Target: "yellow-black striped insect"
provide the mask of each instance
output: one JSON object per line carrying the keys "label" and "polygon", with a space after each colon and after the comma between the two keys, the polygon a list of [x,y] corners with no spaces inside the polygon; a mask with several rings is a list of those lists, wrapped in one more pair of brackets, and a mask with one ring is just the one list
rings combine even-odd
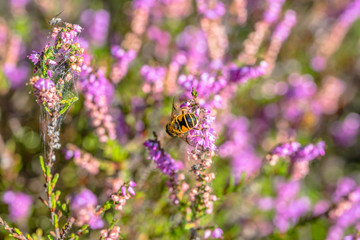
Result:
{"label": "yellow-black striped insect", "polygon": [[177,137],[181,138],[186,141],[185,136],[188,131],[196,127],[198,123],[198,119],[195,114],[188,112],[185,107],[181,109],[181,114],[178,114],[177,106],[174,104],[174,100],[173,98],[172,110],[170,122],[166,125],[166,131],[169,135],[173,137]]}

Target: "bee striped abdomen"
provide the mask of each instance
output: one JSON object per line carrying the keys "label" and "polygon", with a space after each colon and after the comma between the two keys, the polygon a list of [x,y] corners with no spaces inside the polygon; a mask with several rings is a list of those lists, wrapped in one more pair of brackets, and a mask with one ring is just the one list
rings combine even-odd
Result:
{"label": "bee striped abdomen", "polygon": [[195,127],[197,123],[197,119],[194,114],[190,113],[188,113],[186,114],[180,115],[177,117],[175,122],[178,123],[179,129],[177,129],[183,133],[184,133]]}

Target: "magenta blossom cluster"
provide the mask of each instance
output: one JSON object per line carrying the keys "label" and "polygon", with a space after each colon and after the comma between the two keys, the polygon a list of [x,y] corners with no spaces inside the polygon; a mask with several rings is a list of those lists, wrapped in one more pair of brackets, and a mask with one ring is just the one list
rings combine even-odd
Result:
{"label": "magenta blossom cluster", "polygon": [[162,149],[160,143],[157,139],[153,140],[149,139],[144,144],[147,148],[149,152],[149,158],[154,161],[157,165],[157,167],[161,170],[163,174],[167,175],[170,177],[175,176],[178,170],[183,168],[183,164],[179,161],[175,161],[171,156]]}
{"label": "magenta blossom cluster", "polygon": [[145,93],[148,93],[152,92],[156,95],[162,93],[164,89],[164,81],[166,74],[166,68],[161,66],[157,67],[147,66],[149,65],[145,65],[141,68],[140,73],[145,80],[145,81],[142,88]]}
{"label": "magenta blossom cluster", "polygon": [[216,149],[215,141],[217,136],[215,131],[212,125],[215,119],[215,116],[211,115],[211,111],[208,110],[202,107],[190,100],[189,102],[185,102],[183,106],[189,105],[190,111],[196,115],[198,119],[198,123],[196,127],[188,131],[187,139],[188,143],[196,148],[200,148],[204,150],[215,151]]}
{"label": "magenta blossom cluster", "polygon": [[112,102],[114,91],[114,87],[106,78],[104,74],[100,69],[96,71],[90,67],[85,65],[83,67],[83,71],[80,77],[79,84],[80,88],[84,95],[85,100],[84,104],[91,119],[91,123],[96,129],[96,133],[99,137],[100,142],[105,142],[109,139],[116,139],[116,129],[115,124],[113,118],[110,113],[111,102]]}
{"label": "magenta blossom cluster", "polygon": [[95,11],[90,9],[86,9],[81,15],[81,21],[85,28],[85,32],[84,32],[87,38],[90,42],[96,46],[103,46],[105,43],[107,38],[109,25],[110,21],[110,15],[106,10],[102,9]]}
{"label": "magenta blossom cluster", "polygon": [[51,79],[45,78],[47,79],[36,77],[31,78],[31,83],[33,83],[34,95],[36,96],[36,100],[38,104],[40,104],[45,103],[46,107],[50,109],[54,108],[59,102],[60,101],[60,97],[58,96],[56,87],[54,83]]}
{"label": "magenta blossom cluster", "polygon": [[197,0],[197,8],[198,12],[204,16],[205,18],[212,19],[217,19],[221,17],[225,14],[226,10],[224,3],[220,1],[212,1],[214,2],[203,0]]}
{"label": "magenta blossom cluster", "polygon": [[205,230],[204,233],[204,239],[207,239],[211,237],[217,239],[223,239],[223,233],[222,229],[218,228],[215,228],[213,231],[209,229]]}
{"label": "magenta blossom cluster", "polygon": [[360,188],[353,179],[348,178],[344,178],[339,180],[336,190],[334,194],[333,199],[336,203],[336,207],[332,209],[329,213],[329,217],[333,224],[330,228],[326,239],[331,240],[342,239],[344,234],[347,229],[354,226],[359,228],[360,216]]}
{"label": "magenta blossom cluster", "polygon": [[127,200],[131,198],[131,194],[133,196],[135,195],[135,191],[134,188],[136,185],[136,183],[132,181],[128,182],[130,183],[124,184],[123,184],[117,192],[118,193],[115,193],[111,194],[111,198],[113,201],[115,205],[115,209],[118,210],[122,210],[124,205],[125,205]]}
{"label": "magenta blossom cluster", "polygon": [[271,161],[270,164],[274,165],[277,161],[280,158],[291,157],[289,158],[293,161],[311,161],[318,157],[326,155],[325,154],[325,150],[326,144],[322,141],[321,141],[316,144],[310,144],[303,147],[301,147],[301,144],[297,142],[293,141],[289,141],[278,145],[271,151],[269,156]]}
{"label": "magenta blossom cluster", "polygon": [[70,144],[67,144],[65,150],[64,148],[65,155],[65,159],[69,161],[72,157],[74,159],[74,163],[84,169],[91,174],[92,174],[96,175],[99,171],[100,163],[101,162],[90,154],[82,151],[74,145]]}
{"label": "magenta blossom cluster", "polygon": [[326,145],[322,140],[316,144],[310,144],[303,147],[298,143],[290,141],[290,142],[283,143],[274,148],[271,152],[267,157],[267,159],[270,163],[270,165],[275,165],[279,158],[284,158],[289,157],[291,162],[289,171],[293,180],[298,180],[304,178],[308,174],[309,170],[309,165],[311,161],[317,158],[325,155],[325,149]]}
{"label": "magenta blossom cluster", "polygon": [[290,33],[291,28],[296,24],[296,15],[295,11],[291,10],[287,10],[289,11],[286,11],[283,21],[277,26],[273,33],[272,38],[274,38],[278,41],[282,43],[283,42],[287,39]]}
{"label": "magenta blossom cluster", "polygon": [[76,220],[76,225],[81,226],[85,224],[89,224],[90,228],[95,229],[100,229],[104,227],[104,223],[100,216],[96,215],[97,199],[96,195],[88,189],[82,189],[81,192],[71,198],[70,204],[70,208]]}
{"label": "magenta blossom cluster", "polygon": [[261,61],[258,66],[245,66],[238,68],[234,68],[233,66],[230,70],[230,79],[229,77],[230,82],[241,83],[243,83],[253,78],[257,78],[266,74],[267,66],[268,68],[268,63],[264,61]]}
{"label": "magenta blossom cluster", "polygon": [[310,200],[306,197],[302,197],[298,198],[297,196],[300,188],[300,183],[297,181],[291,181],[287,182],[279,182],[277,185],[277,197],[275,201],[275,208],[276,214],[273,221],[275,226],[282,232],[286,232],[289,228],[289,227],[293,225],[298,221],[300,217],[306,214],[310,209]]}
{"label": "magenta blossom cluster", "polygon": [[118,84],[122,78],[127,74],[130,63],[135,59],[136,55],[136,51],[132,50],[127,51],[117,45],[116,45],[111,48],[112,57],[113,56],[115,60],[115,62],[112,67],[111,74],[111,79],[114,83]]}
{"label": "magenta blossom cluster", "polygon": [[[209,62],[207,55],[208,47],[205,32],[200,29],[196,28],[192,26],[187,26],[182,33],[178,35],[176,43],[179,50],[179,54],[185,59],[179,62],[186,64],[187,68],[190,73],[195,73]],[[191,44],[196,43],[197,44]]]}
{"label": "magenta blossom cluster", "polygon": [[147,31],[147,35],[150,40],[154,41],[155,45],[155,52],[156,56],[164,58],[165,57],[168,55],[169,46],[170,44],[171,38],[170,34],[166,31],[161,30],[161,29],[156,26],[150,26]]}
{"label": "magenta blossom cluster", "polygon": [[270,24],[276,21],[277,20],[282,8],[283,3],[284,5],[285,0],[268,0],[266,1],[268,5],[268,6],[264,14],[264,21]]}
{"label": "magenta blossom cluster", "polygon": [[170,198],[174,204],[179,204],[179,199],[177,195],[179,191],[183,190],[184,192],[188,188],[188,184],[183,184],[181,188],[180,187],[179,182],[184,179],[184,175],[182,174],[179,175],[177,172],[183,168],[183,163],[179,161],[175,161],[169,154],[164,151],[159,142],[155,134],[155,139],[151,139],[147,140],[144,144],[147,148],[149,152],[149,159],[153,160],[157,164],[156,168],[160,169],[164,175],[167,175],[169,179],[168,178],[167,184],[169,188],[170,194]]}
{"label": "magenta blossom cluster", "polygon": [[120,235],[120,227],[118,226],[114,226],[113,228],[108,230],[106,229],[104,229],[100,231],[101,239],[104,240],[115,240],[119,239]]}
{"label": "magenta blossom cluster", "polygon": [[[64,27],[54,26],[51,33],[51,39],[45,46],[41,52],[34,52],[29,57],[35,65],[34,73],[38,72],[38,75],[30,79],[29,84],[33,86],[35,95],[39,104],[44,104],[44,105],[49,113],[54,110],[59,113],[62,109],[66,110],[68,108],[67,103],[70,101],[74,102],[75,100],[67,96],[76,95],[73,91],[70,95],[72,84],[73,77],[81,72],[81,66],[84,61],[83,55],[85,49],[80,47],[78,36],[83,29],[78,25],[63,22]],[[62,101],[65,96],[68,97]]]}
{"label": "magenta blossom cluster", "polygon": [[244,117],[234,118],[236,117],[230,117],[224,121],[224,124],[227,128],[226,136],[227,140],[219,148],[219,155],[222,157],[232,157],[232,173],[237,181],[239,181],[244,173],[246,174],[246,179],[248,179],[256,174],[259,170],[262,162],[261,158],[256,155],[255,150],[253,146],[254,140],[250,130],[250,123],[248,119]]}
{"label": "magenta blossom cluster", "polygon": [[31,196],[21,192],[15,192],[10,190],[5,192],[2,197],[4,203],[8,204],[9,214],[9,219],[12,221],[19,221],[24,219],[28,216],[32,206],[33,202]]}
{"label": "magenta blossom cluster", "polygon": [[358,134],[360,129],[360,115],[356,113],[349,113],[345,118],[343,121],[339,121],[335,122],[331,125],[331,134],[336,144],[340,145],[341,146],[351,146],[355,144],[357,139]]}
{"label": "magenta blossom cluster", "polygon": [[219,108],[223,108],[223,103],[222,98],[219,92],[226,87],[228,83],[225,76],[221,75],[219,76],[214,73],[213,74],[206,72],[204,72],[197,76],[191,74],[187,75],[180,75],[178,79],[178,84],[184,88],[184,93],[186,98],[191,98],[191,91],[194,87],[198,92],[199,104],[203,106],[206,105],[213,106]]}

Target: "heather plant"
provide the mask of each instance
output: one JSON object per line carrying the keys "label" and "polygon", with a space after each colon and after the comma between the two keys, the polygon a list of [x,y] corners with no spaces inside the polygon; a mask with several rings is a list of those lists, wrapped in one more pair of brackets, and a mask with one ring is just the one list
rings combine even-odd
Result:
{"label": "heather plant", "polygon": [[359,0],[334,1],[286,0],[183,0],[67,1],[59,3],[45,1],[13,0],[6,3],[0,11],[0,239],[101,239],[105,240],[128,239],[305,239],[350,240],[360,238],[359,135],[360,123],[358,97],[359,53],[358,19],[360,15]]}

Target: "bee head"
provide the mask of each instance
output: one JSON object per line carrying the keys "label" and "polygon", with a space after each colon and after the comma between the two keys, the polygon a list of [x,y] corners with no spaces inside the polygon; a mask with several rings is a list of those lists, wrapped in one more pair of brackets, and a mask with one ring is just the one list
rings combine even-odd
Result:
{"label": "bee head", "polygon": [[169,128],[169,124],[167,124],[166,127],[166,133],[172,137],[173,137],[177,136],[173,134]]}

